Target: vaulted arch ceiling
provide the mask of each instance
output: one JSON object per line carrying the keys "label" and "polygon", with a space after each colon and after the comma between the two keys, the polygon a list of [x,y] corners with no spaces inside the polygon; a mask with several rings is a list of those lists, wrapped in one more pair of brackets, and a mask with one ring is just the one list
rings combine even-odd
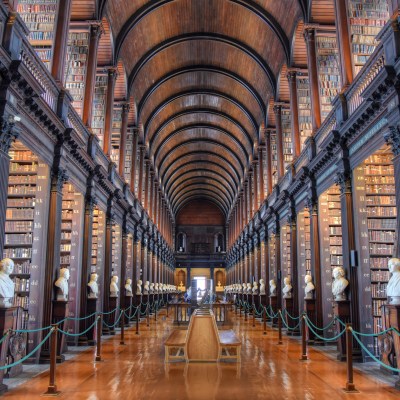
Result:
{"label": "vaulted arch ceiling", "polygon": [[162,189],[175,213],[191,200],[201,198],[207,199],[218,205],[227,216],[246,178],[260,141],[260,127],[266,123],[269,101],[276,96],[282,65],[290,63],[292,37],[299,20],[308,12],[305,0],[118,0],[108,1],[99,2],[100,14],[104,11],[109,21],[115,45],[113,58],[123,60],[127,78],[128,97],[133,99],[137,112],[136,123],[142,127],[140,140],[145,144],[147,157],[151,160]]}

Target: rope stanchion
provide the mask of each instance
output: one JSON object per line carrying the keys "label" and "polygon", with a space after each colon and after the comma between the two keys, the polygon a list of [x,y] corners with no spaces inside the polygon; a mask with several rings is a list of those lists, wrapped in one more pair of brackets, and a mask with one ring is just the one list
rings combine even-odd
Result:
{"label": "rope stanchion", "polygon": [[283,318],[280,308],[278,311],[279,316],[278,319],[278,345],[281,345],[283,343],[282,338],[282,318]]}
{"label": "rope stanchion", "polygon": [[300,361],[307,361],[308,359],[307,350],[306,331],[306,317],[304,314],[302,317],[301,329],[302,339],[302,353],[300,359]]}
{"label": "rope stanchion", "polygon": [[50,341],[50,360],[49,383],[48,388],[44,395],[55,396],[59,395],[60,391],[57,390],[56,379],[56,366],[57,350],[57,346],[58,324],[54,324],[52,327]]}
{"label": "rope stanchion", "polygon": [[252,326],[255,327],[255,313],[256,315],[254,308],[254,303],[253,306],[253,311],[252,316],[253,316],[252,321],[252,323],[253,321]]}
{"label": "rope stanchion", "polygon": [[150,314],[149,305],[148,303],[146,307],[146,311],[147,327],[151,326],[150,325]]}
{"label": "rope stanchion", "polygon": [[102,319],[103,319],[102,315],[99,315],[97,319],[97,335],[96,348],[96,352],[95,361],[97,362],[102,361],[101,354],[101,339],[102,323]]}
{"label": "rope stanchion", "polygon": [[136,309],[139,310],[139,312],[137,312],[136,317],[136,335],[139,335],[140,334],[139,329],[140,319],[140,304],[139,307]]}
{"label": "rope stanchion", "polygon": [[353,343],[352,336],[352,329],[351,324],[347,323],[346,326],[346,354],[347,376],[347,380],[346,385],[344,391],[347,393],[357,393],[359,392],[355,387],[353,375],[353,359],[352,355],[353,349],[352,341]]}
{"label": "rope stanchion", "polygon": [[120,341],[120,345],[125,345],[124,337],[125,335],[125,311],[123,308],[121,311],[121,322],[120,327],[121,325],[121,330],[120,335],[121,333]]}
{"label": "rope stanchion", "polygon": [[263,309],[264,307],[263,312],[263,335],[267,335],[267,331],[266,326],[267,328],[266,319],[266,309],[264,306]]}

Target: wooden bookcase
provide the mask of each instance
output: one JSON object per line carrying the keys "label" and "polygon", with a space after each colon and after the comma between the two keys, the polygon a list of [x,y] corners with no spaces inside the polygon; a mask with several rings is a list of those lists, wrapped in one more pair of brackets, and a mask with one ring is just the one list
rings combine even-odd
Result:
{"label": "wooden bookcase", "polygon": [[271,170],[272,182],[272,187],[273,187],[277,184],[278,180],[278,173],[277,169],[278,165],[277,154],[277,149],[276,134],[275,132],[271,132],[270,136],[271,150],[270,148],[271,154],[271,166],[272,172]]}
{"label": "wooden bookcase", "polygon": [[[83,231],[83,220],[84,214],[83,210],[84,204],[84,196],[79,192],[75,188],[72,183],[66,183],[63,188],[62,215],[62,226],[60,252],[60,268],[69,268],[70,274],[69,282],[68,309],[68,315],[71,317],[78,317],[79,303],[79,295],[81,280],[82,251],[83,239],[81,232]],[[68,322],[68,332],[74,333],[79,331],[79,321],[71,321]],[[75,340],[68,338],[72,342]]]}
{"label": "wooden bookcase", "polygon": [[350,27],[352,53],[353,55],[353,65],[354,75],[357,75],[365,63],[366,63],[378,44],[376,37],[389,19],[388,0],[347,0],[348,19]]}
{"label": "wooden bookcase", "polygon": [[[299,212],[297,216],[297,239],[298,269],[300,285],[299,286],[299,303],[301,306],[304,302],[304,294],[305,284],[304,279],[307,274],[313,275],[311,271],[311,253],[310,230],[310,216],[309,212],[306,207],[305,209]],[[315,284],[315,277],[313,276],[313,281]]]}
{"label": "wooden bookcase", "polygon": [[[341,205],[340,196],[340,190],[337,186],[333,186],[319,196],[319,230],[321,249],[321,266],[322,280],[325,284],[322,286],[323,314],[324,326],[328,324],[333,318],[333,305],[334,305],[332,293],[332,272],[335,267],[343,265],[342,236]],[[333,326],[326,331],[327,336],[334,336],[334,328]]]}
{"label": "wooden bookcase", "polygon": [[[360,251],[359,263],[363,273],[361,277],[362,284],[361,302],[364,306],[361,311],[362,323],[362,331],[373,333],[382,332],[381,306],[386,303],[386,288],[389,277],[388,260],[393,256],[396,230],[396,219],[397,211],[396,206],[394,169],[392,161],[393,155],[389,149],[385,146],[369,157],[354,170],[355,182],[355,203],[357,212],[356,227]],[[365,338],[366,344],[376,355],[379,351],[377,339]]]}
{"label": "wooden bookcase", "polygon": [[104,136],[105,110],[108,77],[106,73],[97,73],[96,78],[94,95],[92,119],[91,124],[92,132],[98,136],[99,142],[100,147],[103,148]]}
{"label": "wooden bookcase", "polygon": [[91,266],[91,273],[97,273],[99,280],[98,278],[99,292],[100,294],[97,302],[101,302],[103,298],[102,293],[103,293],[103,289],[102,285],[104,272],[105,250],[105,212],[96,206],[93,211],[92,238]]}
{"label": "wooden bookcase", "polygon": [[131,177],[131,170],[133,155],[133,133],[132,129],[128,129],[127,131],[127,135],[126,150],[125,156],[124,173],[125,181],[129,182]]}
{"label": "wooden bookcase", "polygon": [[316,37],[317,68],[318,70],[319,90],[321,110],[321,121],[324,121],[332,108],[332,102],[340,90],[340,71],[338,47],[337,45],[336,34],[333,32],[329,34],[325,33],[318,33]]}
{"label": "wooden bookcase", "polygon": [[[16,141],[9,152],[10,159],[8,192],[5,231],[5,241],[3,256],[14,260],[14,270],[11,276],[15,284],[14,306],[19,307],[18,314],[14,327],[20,329],[33,329],[41,327],[40,315],[41,293],[39,284],[42,280],[42,267],[45,253],[46,233],[46,215],[48,208],[49,167],[41,162],[36,155],[20,142]],[[38,344],[40,332],[34,332],[24,336],[29,352]],[[14,361],[12,355],[8,358],[10,363]],[[13,375],[12,371],[7,372]]]}
{"label": "wooden bookcase", "polygon": [[85,86],[89,45],[89,27],[77,30],[71,29],[68,35],[68,43],[66,56],[65,77],[65,86],[69,91],[73,99],[73,106],[80,117],[82,117]]}
{"label": "wooden bookcase", "polygon": [[122,239],[121,231],[121,227],[119,224],[115,223],[113,224],[112,233],[112,275],[117,275],[120,280],[121,261]]}
{"label": "wooden bookcase", "polygon": [[273,278],[278,286],[277,272],[276,251],[276,237],[277,236],[272,233],[270,233],[268,242],[269,250],[268,254],[269,258],[269,275],[271,281]]}
{"label": "wooden bookcase", "polygon": [[293,149],[292,136],[291,117],[290,110],[282,108],[281,115],[282,128],[283,140],[283,148],[284,166],[285,170],[292,163],[293,159]]}
{"label": "wooden bookcase", "polygon": [[292,277],[291,264],[291,238],[290,225],[285,224],[281,228],[281,254],[282,276],[282,281],[286,276]]}
{"label": "wooden bookcase", "polygon": [[121,133],[122,117],[122,106],[118,104],[114,106],[113,113],[112,131],[111,146],[111,154],[110,156],[112,161],[118,165],[119,161],[119,153]]}
{"label": "wooden bookcase", "polygon": [[311,108],[311,104],[309,84],[309,78],[307,77],[297,76],[297,96],[298,104],[299,126],[300,134],[301,152],[304,148],[304,144],[307,138],[312,135],[312,125]]}
{"label": "wooden bookcase", "polygon": [[30,31],[29,40],[36,52],[38,56],[43,62],[50,71],[53,50],[54,37],[55,27],[55,21],[58,9],[58,0],[19,0],[17,8],[18,12]]}

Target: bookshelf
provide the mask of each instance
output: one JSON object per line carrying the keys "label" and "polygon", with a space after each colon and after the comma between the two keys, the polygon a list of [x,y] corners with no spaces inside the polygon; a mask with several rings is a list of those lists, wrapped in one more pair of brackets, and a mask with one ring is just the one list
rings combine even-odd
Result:
{"label": "bookshelf", "polygon": [[[82,261],[82,250],[83,238],[80,233],[83,231],[83,219],[84,215],[83,211],[84,199],[82,194],[76,190],[73,184],[67,182],[63,188],[61,237],[60,250],[60,268],[68,268],[70,272],[68,302],[68,317],[78,317],[79,309],[79,295],[81,274],[80,273]],[[68,332],[74,333],[79,331],[79,321],[70,320],[68,324]],[[74,338],[69,339],[69,343],[74,342]]]}
{"label": "bookshelf", "polygon": [[[322,288],[324,326],[332,320],[333,316],[332,310],[333,306],[332,285],[332,272],[335,267],[343,266],[342,235],[341,207],[340,194],[340,189],[336,186],[332,186],[319,196],[319,223],[321,246],[321,255],[322,267],[321,271],[323,276],[322,280],[327,283]],[[334,336],[334,327],[327,329],[327,335]]]}
{"label": "bookshelf", "polygon": [[111,144],[111,154],[110,156],[112,161],[118,165],[119,159],[119,153],[120,141],[122,121],[122,105],[115,105],[113,111],[112,133]]}
{"label": "bookshelf", "polygon": [[299,122],[301,152],[304,148],[305,141],[308,137],[312,135],[312,125],[311,108],[311,104],[309,84],[309,78],[307,77],[297,76],[297,91]]}
{"label": "bookshelf", "polygon": [[326,34],[318,34],[316,37],[316,43],[317,63],[319,86],[320,103],[321,107],[321,122],[323,122],[331,110],[332,108],[332,102],[340,90],[340,76],[339,57],[336,36],[335,34],[330,35]]}
{"label": "bookshelf", "polygon": [[276,134],[275,132],[271,132],[270,136],[271,152],[271,166],[272,172],[271,170],[272,182],[272,189],[278,182],[278,173],[277,169],[278,165],[277,154],[277,149]]}
{"label": "bookshelf", "polygon": [[[386,303],[386,288],[389,277],[388,260],[393,256],[396,231],[396,219],[397,211],[396,207],[394,167],[392,161],[393,155],[386,145],[369,157],[355,169],[356,194],[358,215],[356,219],[360,252],[360,264],[366,271],[362,278],[363,295],[362,304],[366,305],[362,312],[362,319],[363,327],[367,332],[376,333],[382,330],[381,306]],[[377,340],[366,339],[367,346],[376,354],[380,353]]]}
{"label": "bookshelf", "polygon": [[348,19],[350,27],[351,41],[351,46],[353,58],[353,65],[354,75],[357,75],[365,63],[366,63],[378,44],[376,37],[389,19],[388,0],[347,0]]}
{"label": "bookshelf", "polygon": [[[129,234],[127,238],[127,246],[126,265],[125,264],[126,272],[126,279],[131,278],[133,283],[134,282],[133,269],[133,238],[132,234]],[[122,282],[123,286],[126,282]]]}
{"label": "bookshelf", "polygon": [[273,278],[278,286],[277,273],[276,252],[276,235],[272,233],[270,233],[268,242],[269,250],[269,276],[272,281]]}
{"label": "bookshelf", "polygon": [[94,93],[93,108],[92,120],[91,124],[92,132],[98,136],[99,142],[100,147],[103,148],[104,136],[105,110],[108,77],[107,74],[99,73],[96,76],[95,89]]}
{"label": "bookshelf", "polygon": [[[45,226],[45,216],[48,211],[48,198],[49,172],[48,166],[39,160],[37,156],[18,140],[11,147],[9,153],[10,159],[8,191],[5,230],[5,240],[3,256],[14,260],[14,270],[11,276],[15,284],[14,306],[18,307],[17,318],[14,328],[21,329],[34,329],[41,326],[37,318],[39,314],[41,295],[39,285],[42,273],[40,268],[43,264],[45,252],[46,233]],[[39,332],[34,332],[23,338],[30,352],[39,342]],[[10,355],[9,362],[13,362],[14,357]],[[8,373],[14,377],[13,368]]]}
{"label": "bookshelf", "polygon": [[[305,283],[304,281],[305,275],[309,274],[313,275],[311,271],[311,248],[310,225],[310,215],[307,207],[298,213],[297,221],[297,225],[298,235],[297,234],[298,242],[297,244],[298,248],[297,252],[298,256],[298,267],[300,279],[300,283],[301,287],[299,291],[299,304],[303,304],[304,293]],[[313,276],[313,281],[315,277]]]}
{"label": "bookshelf", "polygon": [[[92,234],[92,241],[91,264],[91,273],[96,273],[99,277],[98,283],[99,285],[99,293],[103,293],[103,289],[102,285],[104,272],[105,250],[105,212],[96,205],[93,211]],[[102,302],[103,297],[99,295],[98,302]]]}
{"label": "bookshelf", "polygon": [[88,57],[89,41],[89,26],[87,29],[77,30],[70,30],[68,37],[68,41],[66,57],[65,74],[65,86],[69,91],[73,99],[73,106],[80,117],[82,117],[86,75]]}
{"label": "bookshelf", "polygon": [[28,37],[31,44],[35,50],[38,56],[50,71],[53,49],[55,25],[55,21],[58,8],[58,0],[19,0],[18,3],[17,10],[23,20],[27,26],[30,32]]}
{"label": "bookshelf", "polygon": [[285,278],[287,276],[292,276],[291,265],[291,236],[290,225],[286,224],[281,227],[281,251],[282,273],[282,278]]}
{"label": "bookshelf", "polygon": [[282,108],[281,115],[282,128],[283,140],[283,148],[284,166],[285,170],[292,163],[293,159],[293,149],[292,136],[291,117],[290,110]]}
{"label": "bookshelf", "polygon": [[131,174],[131,170],[133,155],[133,133],[132,129],[128,129],[127,131],[127,135],[126,150],[125,156],[124,171],[125,181],[129,182],[130,180]]}
{"label": "bookshelf", "polygon": [[115,223],[113,224],[112,233],[112,275],[117,275],[120,279],[121,261],[122,238],[121,233],[121,227],[119,224]]}

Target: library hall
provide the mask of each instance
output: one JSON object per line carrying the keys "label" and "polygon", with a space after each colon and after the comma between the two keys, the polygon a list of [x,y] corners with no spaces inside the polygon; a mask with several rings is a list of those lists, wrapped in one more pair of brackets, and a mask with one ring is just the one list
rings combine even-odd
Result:
{"label": "library hall", "polygon": [[351,400],[400,400],[400,0],[0,0],[0,398],[19,400],[52,397],[75,400],[109,400],[115,398],[146,400]]}

